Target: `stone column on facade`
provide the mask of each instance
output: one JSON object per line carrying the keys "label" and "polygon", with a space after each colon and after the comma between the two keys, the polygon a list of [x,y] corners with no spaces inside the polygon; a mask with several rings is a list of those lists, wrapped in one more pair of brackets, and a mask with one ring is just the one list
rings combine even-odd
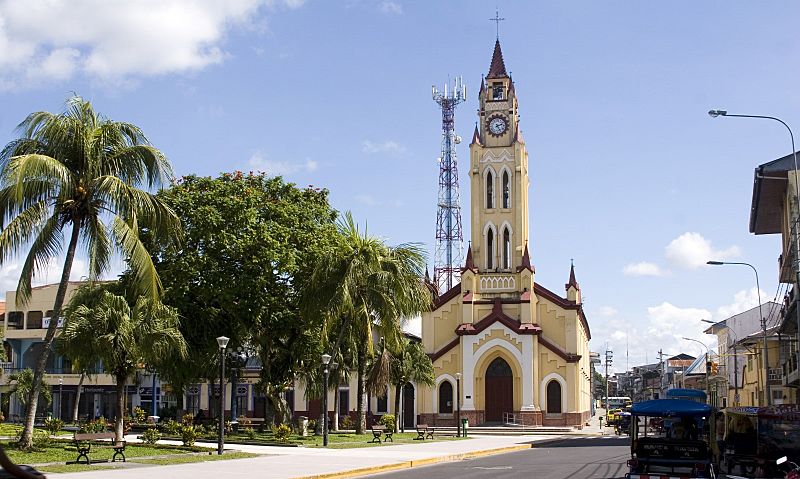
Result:
{"label": "stone column on facade", "polygon": [[533,348],[533,365],[532,369],[533,379],[533,402],[536,410],[541,410],[541,400],[539,392],[540,378],[540,367],[539,363],[540,359],[538,336],[532,337]]}
{"label": "stone column on facade", "polygon": [[533,365],[534,338],[529,335],[520,337],[522,344],[522,389],[522,400],[521,411],[535,411],[534,396],[535,385],[534,380]]}
{"label": "stone column on facade", "polygon": [[567,387],[566,396],[567,400],[566,409],[564,412],[578,412],[579,410],[577,406],[579,402],[577,396],[578,390],[577,386],[579,379],[578,374],[577,363],[571,362],[567,362],[566,367],[566,381]]}
{"label": "stone column on facade", "polygon": [[462,404],[462,411],[471,411],[475,409],[474,400],[475,395],[474,390],[475,375],[474,366],[474,359],[472,354],[470,342],[464,340],[464,336],[461,336],[460,347],[461,371],[463,375],[463,381],[461,386]]}

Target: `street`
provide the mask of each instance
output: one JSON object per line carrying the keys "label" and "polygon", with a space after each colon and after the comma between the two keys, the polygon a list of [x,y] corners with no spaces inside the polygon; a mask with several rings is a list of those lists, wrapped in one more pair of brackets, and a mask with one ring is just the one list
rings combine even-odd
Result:
{"label": "street", "polygon": [[433,479],[457,477],[461,479],[539,477],[551,479],[574,478],[623,478],[627,470],[626,461],[630,457],[629,438],[606,437],[566,439],[536,446],[529,450],[501,455],[411,469],[400,472],[375,475],[370,477],[401,479],[415,479],[422,477]]}

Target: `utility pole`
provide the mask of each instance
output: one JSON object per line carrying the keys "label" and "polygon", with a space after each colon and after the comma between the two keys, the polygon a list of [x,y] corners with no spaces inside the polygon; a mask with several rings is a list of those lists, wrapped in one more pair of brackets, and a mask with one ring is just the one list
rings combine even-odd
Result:
{"label": "utility pole", "polygon": [[609,385],[608,381],[609,379],[608,368],[612,361],[613,356],[613,352],[608,348],[605,352],[605,397],[606,395],[605,401],[605,405],[606,415],[608,414],[609,406]]}
{"label": "utility pole", "polygon": [[659,390],[659,398],[662,398],[663,394],[663,387],[665,375],[665,369],[663,359],[663,352],[660,348],[658,352],[659,360],[660,373]]}

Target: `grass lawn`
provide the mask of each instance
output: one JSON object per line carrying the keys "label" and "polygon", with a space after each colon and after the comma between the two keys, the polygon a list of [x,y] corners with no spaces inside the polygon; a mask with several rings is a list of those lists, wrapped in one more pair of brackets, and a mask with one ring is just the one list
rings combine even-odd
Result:
{"label": "grass lawn", "polygon": [[[32,465],[49,463],[74,461],[77,457],[76,449],[71,442],[54,442],[42,449],[29,452],[18,450],[13,443],[5,443],[4,447],[12,462]],[[125,451],[125,455],[128,460],[146,456],[175,455],[186,454],[192,452],[211,451],[207,448],[189,448],[154,446],[135,444],[128,444]],[[111,459],[114,453],[113,449],[99,449],[89,453],[90,459]]]}
{"label": "grass lawn", "polygon": [[[242,459],[256,457],[259,455],[249,453],[239,452],[227,452],[221,456],[214,454],[185,454],[173,455],[169,457],[147,458],[138,459],[134,458],[127,461],[130,463],[136,463],[152,465],[169,465],[212,461]],[[88,465],[80,464],[53,464],[36,468],[41,472],[50,473],[62,473],[92,471],[103,469],[113,469],[125,467],[118,463],[113,463],[101,464]]]}
{"label": "grass lawn", "polygon": [[[16,437],[23,428],[22,424],[0,423],[0,436],[9,437]],[[60,436],[71,436],[73,432],[61,430],[57,435]],[[35,430],[42,430],[44,429],[36,427]]]}

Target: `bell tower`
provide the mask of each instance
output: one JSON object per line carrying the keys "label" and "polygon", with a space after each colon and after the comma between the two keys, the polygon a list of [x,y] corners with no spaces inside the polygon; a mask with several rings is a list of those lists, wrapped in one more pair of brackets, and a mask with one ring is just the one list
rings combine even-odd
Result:
{"label": "bell tower", "polygon": [[525,267],[530,268],[526,250],[529,235],[528,214],[528,156],[519,127],[518,102],[513,81],[506,69],[499,40],[495,44],[488,74],[480,82],[478,119],[470,146],[471,206],[471,245],[475,266],[479,272],[515,272]]}

